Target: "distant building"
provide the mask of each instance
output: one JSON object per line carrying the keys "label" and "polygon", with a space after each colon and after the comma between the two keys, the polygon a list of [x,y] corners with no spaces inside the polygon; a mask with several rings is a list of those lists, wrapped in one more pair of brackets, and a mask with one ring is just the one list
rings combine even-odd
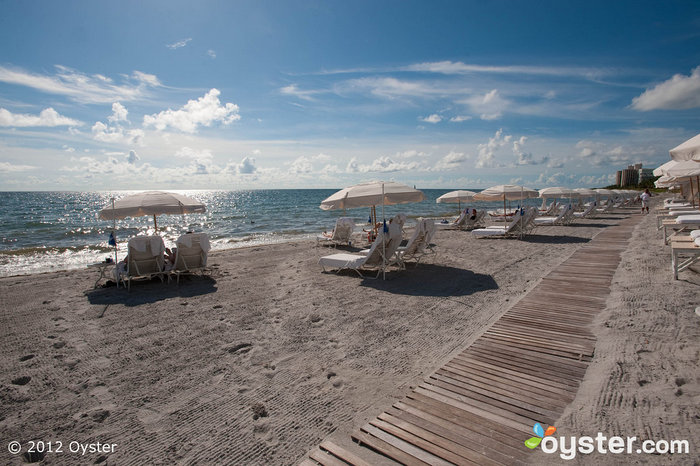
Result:
{"label": "distant building", "polygon": [[[636,186],[639,182],[639,168],[636,168],[636,166],[631,165],[626,169],[622,170],[621,173],[620,181],[617,186]],[[641,163],[637,165],[641,167]]]}
{"label": "distant building", "polygon": [[652,179],[654,178],[653,169],[644,169],[642,163],[638,163],[633,165],[629,165],[626,169],[616,171],[615,184],[620,187],[625,186],[636,186],[640,183],[646,180]]}

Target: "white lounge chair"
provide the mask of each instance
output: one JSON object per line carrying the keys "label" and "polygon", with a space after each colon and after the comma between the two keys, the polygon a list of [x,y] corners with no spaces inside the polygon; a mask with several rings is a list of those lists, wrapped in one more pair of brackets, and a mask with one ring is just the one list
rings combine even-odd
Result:
{"label": "white lounge chair", "polygon": [[557,216],[544,216],[535,218],[534,222],[536,226],[541,226],[562,225],[564,224],[569,220],[567,219],[573,215],[573,210],[571,204],[564,205]]}
{"label": "white lounge chair", "polygon": [[594,216],[596,212],[596,203],[592,202],[581,212],[573,212],[573,215],[577,218],[590,218]]}
{"label": "white lounge chair", "polygon": [[[662,221],[664,240],[664,244],[668,244],[670,238],[680,233],[697,229],[700,225],[700,214],[693,215],[681,215],[676,218],[675,221],[671,219]],[[671,230],[670,235],[668,230]]]}
{"label": "white lounge chair", "polygon": [[405,265],[406,261],[415,259],[417,265],[421,258],[427,255],[434,254],[434,250],[430,247],[430,242],[436,230],[436,226],[434,220],[420,218],[411,237],[405,246],[399,246],[396,251],[395,256],[400,268],[405,269]]}
{"label": "white lounge chair", "polygon": [[323,234],[317,236],[317,244],[326,243],[332,243],[333,245],[342,244],[349,244],[355,227],[354,221],[348,217],[341,217],[337,219],[336,224],[333,230],[330,234],[324,232]]}
{"label": "white lounge chair", "polygon": [[359,254],[339,253],[322,257],[319,259],[319,263],[325,273],[326,268],[333,269],[337,269],[337,272],[346,269],[355,270],[360,276],[364,278],[361,270],[373,269],[377,271],[376,277],[391,264],[391,259],[399,245],[401,241],[401,228],[399,222],[393,222],[387,225],[388,232],[386,234],[382,228],[367,254]]}
{"label": "white lounge chair", "polygon": [[509,224],[501,226],[488,226],[490,227],[472,230],[472,234],[476,237],[504,237],[519,234],[519,228],[524,217],[524,214],[519,210],[513,217]]}
{"label": "white lounge chair", "polygon": [[674,279],[678,280],[678,273],[688,268],[700,260],[700,236],[690,241],[671,241],[672,261],[672,268]]}
{"label": "white lounge chair", "polygon": [[152,236],[139,236],[129,239],[128,244],[128,255],[125,270],[117,272],[120,280],[127,283],[127,289],[130,290],[131,279],[140,278],[151,278],[156,276],[163,280],[164,268],[164,255],[165,247],[162,237],[156,235]]}
{"label": "white lounge chair", "polygon": [[170,273],[175,276],[178,284],[180,275],[185,274],[192,274],[197,271],[203,272],[207,264],[207,258],[210,247],[209,239],[207,233],[189,233],[179,237],[176,241],[175,263]]}

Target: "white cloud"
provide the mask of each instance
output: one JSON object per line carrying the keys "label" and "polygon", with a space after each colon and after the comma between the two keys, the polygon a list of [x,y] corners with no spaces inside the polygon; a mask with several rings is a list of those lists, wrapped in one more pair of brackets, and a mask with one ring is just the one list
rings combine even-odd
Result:
{"label": "white cloud", "polygon": [[501,97],[497,89],[493,89],[485,94],[473,96],[460,102],[469,105],[475,113],[480,113],[481,120],[493,120],[501,118],[503,113],[511,103],[509,101]]}
{"label": "white cloud", "polygon": [[84,124],[79,121],[61,115],[50,107],[41,111],[39,115],[23,114],[16,114],[0,107],[0,126],[15,127],[45,127],[68,126],[79,126]]}
{"label": "white cloud", "polygon": [[398,152],[393,156],[398,159],[421,158],[426,157],[429,155],[425,152],[414,150],[406,150],[408,151]]}
{"label": "white cloud", "polygon": [[29,87],[46,93],[66,96],[78,102],[91,104],[121,101],[130,101],[143,99],[148,94],[149,88],[161,86],[155,75],[134,71],[131,76],[122,76],[125,82],[120,85],[114,83],[112,79],[99,74],[88,75],[61,65],[55,65],[57,72],[55,76],[42,75],[28,72],[21,69],[0,66],[0,82]]}
{"label": "white cloud", "polygon": [[112,105],[112,109],[113,113],[107,119],[112,122],[128,121],[128,111],[122,104],[118,102],[114,102]]}
{"label": "white cloud", "polygon": [[191,133],[196,132],[198,126],[211,126],[211,124],[218,121],[226,125],[231,123],[240,119],[239,108],[236,104],[228,103],[222,106],[218,97],[221,93],[216,89],[211,89],[208,93],[196,100],[189,100],[187,104],[178,110],[169,109],[156,114],[144,116],[143,122],[146,127],[152,126],[159,130],[164,130],[169,127],[177,129],[184,132]]}
{"label": "white cloud", "polygon": [[483,144],[479,144],[477,148],[479,153],[475,167],[478,168],[492,168],[502,166],[504,165],[497,162],[495,159],[496,152],[501,148],[507,145],[512,139],[512,135],[503,135],[503,130],[499,129],[491,139],[490,137],[488,142]]}
{"label": "white cloud", "polygon": [[460,167],[462,163],[468,160],[469,156],[463,153],[452,151],[439,160],[435,166],[434,169],[438,171],[443,171],[456,169]]}
{"label": "white cloud", "polygon": [[217,56],[215,51],[211,49],[207,50],[207,55],[213,59],[215,59]]}
{"label": "white cloud", "polygon": [[467,121],[472,119],[472,116],[464,115],[458,115],[449,119],[450,122],[460,122]]}
{"label": "white cloud", "polygon": [[633,98],[631,105],[633,109],[641,111],[647,111],[660,109],[667,110],[680,110],[700,107],[700,65],[691,71],[690,76],[677,74],[668,80],[655,86],[654,88],[648,89],[638,97]]}
{"label": "white cloud", "polygon": [[135,164],[140,158],[137,153],[133,150],[130,150],[126,158],[128,164]]}
{"label": "white cloud", "polygon": [[339,93],[348,92],[369,92],[376,96],[391,99],[395,99],[401,97],[423,97],[442,94],[444,91],[432,87],[432,86],[422,82],[400,80],[393,77],[368,77],[345,81],[338,85],[336,89]]}
{"label": "white cloud", "polygon": [[12,173],[31,170],[38,167],[27,165],[17,165],[6,162],[0,162],[0,173]]}
{"label": "white cloud", "polygon": [[313,166],[310,159],[304,156],[300,156],[289,164],[289,172],[293,174],[307,174],[313,172]]}
{"label": "white cloud", "polygon": [[578,181],[578,184],[583,187],[598,187],[609,186],[615,182],[615,174],[609,174],[607,175],[596,176],[592,175],[588,175],[580,177]]}
{"label": "white cloud", "polygon": [[123,143],[131,145],[137,145],[141,144],[145,134],[143,130],[139,129],[125,129],[118,125],[110,126],[98,121],[91,127],[92,134],[94,139],[102,142],[113,143]]}
{"label": "white cloud", "polygon": [[606,74],[606,71],[598,69],[574,67],[521,66],[490,66],[467,64],[461,62],[442,61],[438,62],[429,62],[414,64],[401,69],[405,71],[428,72],[446,74],[450,75],[457,74],[487,73],[510,74],[545,75],[558,76],[584,76],[591,79],[601,75]]}
{"label": "white cloud", "polygon": [[258,170],[255,164],[255,159],[245,156],[240,163],[236,164],[230,164],[227,166],[227,170],[234,173],[239,174],[248,175],[256,173]]}
{"label": "white cloud", "polygon": [[427,117],[420,118],[420,120],[428,123],[432,123],[434,124],[438,123],[442,121],[442,117],[440,115],[436,114],[432,114]]}
{"label": "white cloud", "polygon": [[185,38],[187,39],[180,40],[175,42],[171,44],[166,44],[166,47],[169,48],[173,50],[184,47],[193,39],[191,38]]}
{"label": "white cloud", "polygon": [[532,153],[524,151],[524,146],[527,140],[527,136],[521,136],[519,139],[513,142],[513,154],[517,157],[516,161],[516,165],[533,165],[546,164],[549,160],[549,156],[544,156],[539,159],[535,159]]}
{"label": "white cloud", "polygon": [[292,84],[287,86],[280,88],[280,93],[284,95],[293,96],[303,100],[310,101],[315,101],[314,97],[315,95],[323,93],[323,91],[317,90],[301,90],[296,84]]}
{"label": "white cloud", "polygon": [[423,168],[418,162],[396,162],[388,157],[379,157],[370,164],[368,165],[359,164],[355,158],[351,159],[348,165],[348,172],[353,173],[368,173],[373,172],[384,173],[408,170],[415,170]]}

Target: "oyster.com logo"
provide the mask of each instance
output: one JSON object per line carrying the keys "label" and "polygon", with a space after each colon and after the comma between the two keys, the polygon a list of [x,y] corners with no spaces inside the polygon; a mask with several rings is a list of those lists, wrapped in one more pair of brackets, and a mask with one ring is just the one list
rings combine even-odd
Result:
{"label": "oyster.com logo", "polygon": [[526,446],[530,449],[534,449],[539,446],[544,437],[553,435],[557,430],[555,426],[550,426],[545,430],[540,423],[535,423],[533,427],[533,431],[536,436],[528,439],[524,442]]}

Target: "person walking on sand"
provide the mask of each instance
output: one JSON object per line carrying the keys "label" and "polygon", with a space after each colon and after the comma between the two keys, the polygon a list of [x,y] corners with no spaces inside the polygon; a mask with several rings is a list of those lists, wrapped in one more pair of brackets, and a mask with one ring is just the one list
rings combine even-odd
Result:
{"label": "person walking on sand", "polygon": [[651,195],[649,190],[648,188],[641,194],[640,198],[642,203],[641,211],[642,215],[646,211],[646,213],[649,213],[649,208],[648,206]]}

